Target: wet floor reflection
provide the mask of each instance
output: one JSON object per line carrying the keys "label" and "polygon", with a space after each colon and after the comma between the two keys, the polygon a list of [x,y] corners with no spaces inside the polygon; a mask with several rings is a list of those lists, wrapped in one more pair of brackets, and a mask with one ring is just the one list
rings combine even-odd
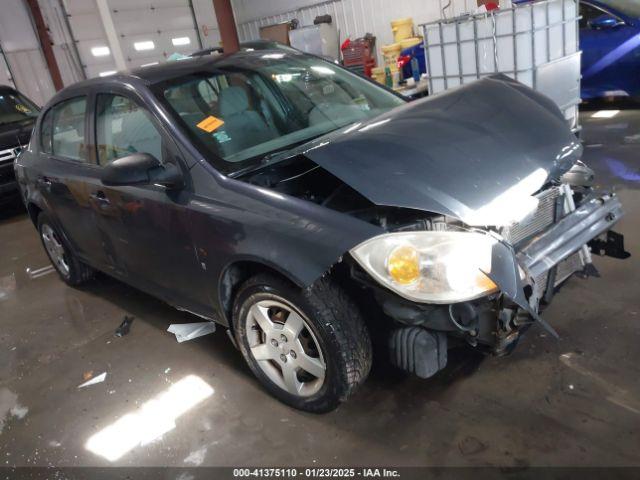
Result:
{"label": "wet floor reflection", "polygon": [[631,108],[627,105],[613,105],[604,106],[600,109],[586,110],[581,113],[582,133],[585,149],[583,160],[596,171],[598,184],[604,186],[612,185],[619,189],[640,189],[640,160],[638,155],[640,148],[640,109]]}
{"label": "wet floor reflection", "polygon": [[0,278],[0,302],[9,298],[13,295],[16,289],[16,278],[14,273],[1,277]]}
{"label": "wet floor reflection", "polygon": [[95,454],[103,457],[112,462],[117,460],[136,447],[149,444],[176,428],[176,420],[185,413],[212,395],[214,391],[212,387],[196,375],[190,375],[171,385],[167,390],[148,401],[134,411],[125,415],[90,437],[85,444],[85,448]]}

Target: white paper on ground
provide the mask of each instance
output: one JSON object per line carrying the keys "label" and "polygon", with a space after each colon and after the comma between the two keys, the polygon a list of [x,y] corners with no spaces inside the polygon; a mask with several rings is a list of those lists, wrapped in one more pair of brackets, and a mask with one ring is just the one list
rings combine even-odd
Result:
{"label": "white paper on ground", "polygon": [[107,374],[108,373],[104,372],[103,373],[94,377],[82,384],[77,387],[77,388],[81,388],[89,386],[103,382],[106,378]]}
{"label": "white paper on ground", "polygon": [[180,343],[194,339],[215,332],[215,323],[211,322],[197,322],[199,323],[179,324],[174,324],[170,325],[167,331],[174,334],[178,342]]}

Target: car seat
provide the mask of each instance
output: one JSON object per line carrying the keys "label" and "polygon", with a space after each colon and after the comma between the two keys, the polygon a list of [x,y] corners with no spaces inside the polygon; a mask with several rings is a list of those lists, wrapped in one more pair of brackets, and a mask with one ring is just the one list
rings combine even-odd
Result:
{"label": "car seat", "polygon": [[163,162],[162,153],[162,139],[152,122],[141,108],[123,114],[122,131],[117,136],[117,145],[133,153],[147,153],[152,155],[159,160]]}
{"label": "car seat", "polygon": [[221,145],[225,155],[231,155],[243,150],[268,141],[276,137],[275,133],[267,124],[259,113],[249,109],[249,102],[247,94],[242,87],[234,86],[222,90],[219,97],[220,115],[225,124],[219,129],[225,133],[225,140]]}

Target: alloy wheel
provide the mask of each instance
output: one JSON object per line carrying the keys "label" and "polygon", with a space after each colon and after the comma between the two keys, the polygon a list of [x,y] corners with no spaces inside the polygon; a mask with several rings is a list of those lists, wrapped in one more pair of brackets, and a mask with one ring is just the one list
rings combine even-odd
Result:
{"label": "alloy wheel", "polygon": [[51,260],[58,269],[63,275],[68,276],[70,271],[70,268],[68,263],[63,245],[54,231],[48,224],[43,224],[41,230],[41,235],[46,249],[49,255]]}
{"label": "alloy wheel", "polygon": [[326,365],[320,345],[303,314],[283,299],[277,300],[262,300],[253,304],[249,310],[246,319],[246,329],[250,352],[262,371],[278,386],[293,395],[306,397],[317,393],[325,382]]}

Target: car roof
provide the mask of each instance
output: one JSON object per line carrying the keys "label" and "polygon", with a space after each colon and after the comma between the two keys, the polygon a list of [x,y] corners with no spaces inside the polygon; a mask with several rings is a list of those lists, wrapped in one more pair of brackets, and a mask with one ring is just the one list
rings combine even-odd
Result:
{"label": "car roof", "polygon": [[17,92],[17,90],[11,86],[8,85],[0,84],[0,91],[14,93],[12,92]]}
{"label": "car roof", "polygon": [[183,75],[187,75],[196,71],[210,67],[219,63],[227,57],[234,57],[246,52],[238,52],[238,54],[227,55],[221,54],[214,54],[171,61],[152,66],[137,68],[129,72],[130,75],[143,80],[150,85]]}
{"label": "car roof", "polygon": [[142,83],[150,85],[192,74],[198,71],[207,70],[215,66],[219,68],[231,67],[242,68],[255,68],[275,58],[268,55],[296,55],[305,56],[306,54],[292,49],[284,51],[277,47],[272,49],[264,49],[249,51],[240,51],[230,54],[217,54],[205,55],[167,62],[156,65],[138,68],[120,72],[104,77],[98,77],[82,81],[65,88],[56,97],[62,92],[66,94],[75,90],[121,83],[126,82]]}
{"label": "car roof", "polygon": [[[281,49],[289,51],[296,50],[291,47],[285,45],[271,40],[258,39],[240,43],[240,49],[243,51],[262,50]],[[224,51],[222,46],[210,47],[202,49],[192,53],[189,57],[195,57],[217,53],[219,54],[224,52]]]}
{"label": "car roof", "polygon": [[128,71],[118,72],[112,75],[93,78],[78,82],[63,89],[51,98],[43,108],[46,109],[55,104],[78,95],[83,95],[92,90],[97,91],[123,85],[128,85],[134,88],[144,86],[149,87],[156,84],[191,75],[198,72],[204,72],[216,69],[225,69],[252,70],[262,66],[267,66],[272,62],[285,56],[313,57],[303,52],[290,48],[283,49],[277,45],[274,49],[243,50],[228,54],[215,54],[190,57],[180,60],[170,61],[156,65],[138,68]]}
{"label": "car roof", "polygon": [[223,68],[254,69],[261,66],[268,65],[269,62],[280,58],[284,55],[305,56],[303,52],[292,49],[285,50],[276,47],[256,50],[243,50],[229,54],[218,54],[204,55],[137,69],[131,71],[130,75],[143,80],[150,85],[211,68]]}

